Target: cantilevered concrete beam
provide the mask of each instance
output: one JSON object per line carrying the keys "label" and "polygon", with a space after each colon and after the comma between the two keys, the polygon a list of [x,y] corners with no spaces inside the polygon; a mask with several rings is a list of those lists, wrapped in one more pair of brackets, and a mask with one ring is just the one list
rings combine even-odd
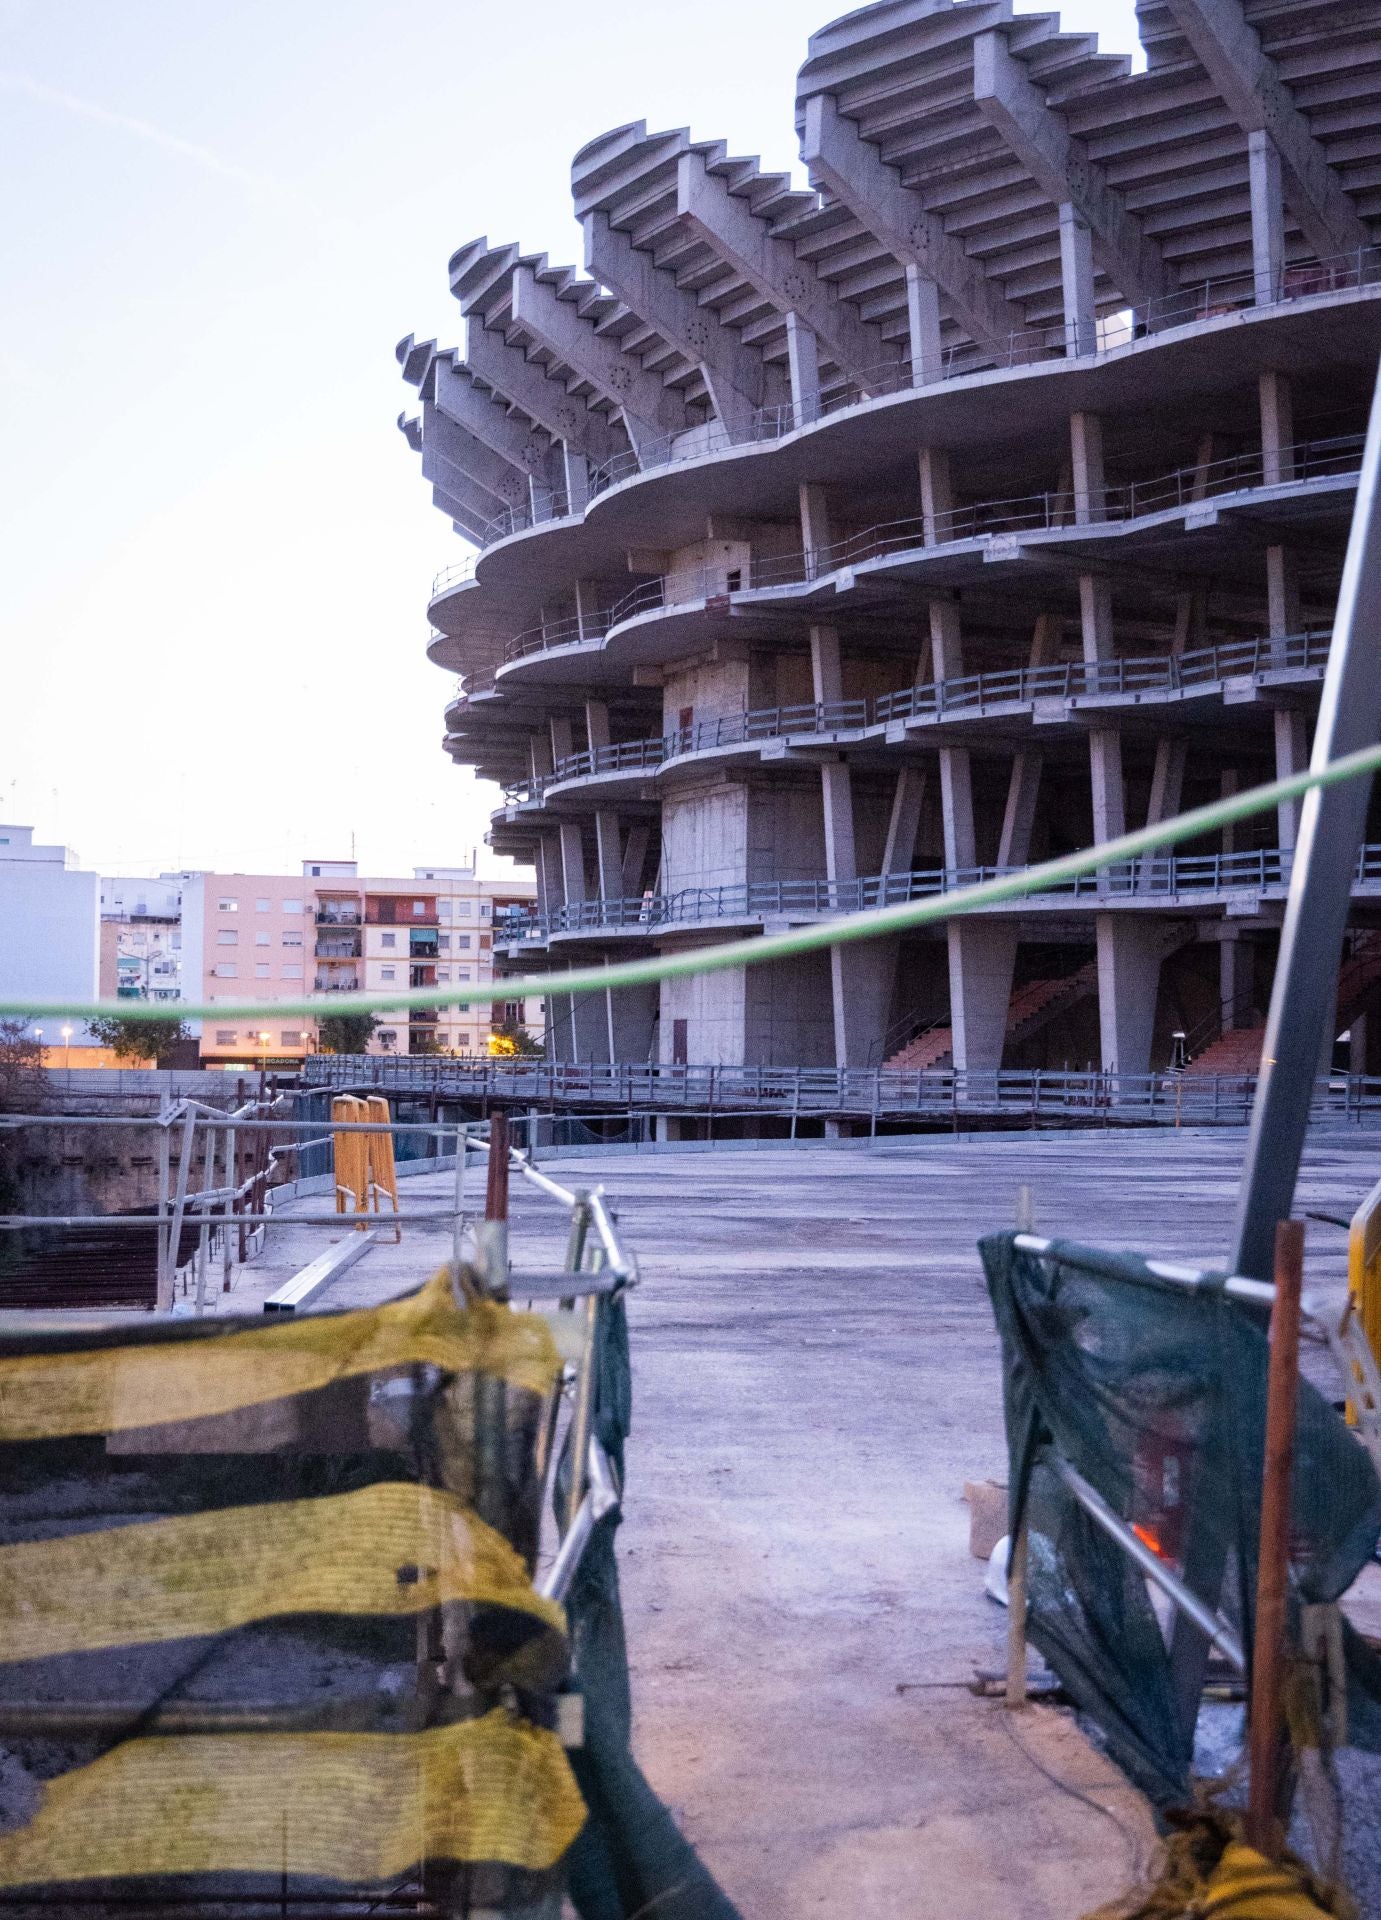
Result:
{"label": "cantilevered concrete beam", "polygon": [[902,264],[914,267],[938,284],[959,324],[988,352],[1005,354],[1010,336],[1025,329],[1025,315],[988,280],[980,263],[968,256],[961,241],[946,231],[942,217],[928,210],[921,195],[903,184],[898,171],[883,161],[877,147],[860,136],[856,124],[839,113],[832,95],[818,94],[807,99],[801,154],[808,168]]}
{"label": "cantilevered concrete beam", "polygon": [[1129,301],[1142,305],[1173,291],[1176,281],[1156,244],[1088,153],[1084,143],[1071,135],[1062,116],[1051,107],[1022,62],[1012,54],[1002,31],[990,30],[974,40],[974,100],[979,110],[1058,208],[1069,203],[1091,230],[1094,252],[1109,277]]}
{"label": "cantilevered concrete beam", "polygon": [[647,371],[636,357],[621,350],[614,341],[601,338],[571,303],[560,298],[557,288],[527,264],[520,264],[513,272],[511,308],[513,322],[569,366],[618,408],[635,450],[688,426],[683,403],[665,387],[660,377]]}
{"label": "cantilevered concrete beam", "polygon": [[612,453],[608,423],[602,415],[591,409],[583,397],[570,394],[561,383],[548,377],[540,364],[530,361],[521,347],[510,344],[500,330],[486,328],[480,316],[473,313],[467,320],[465,366],[482,381],[506,397],[568,447],[598,466]]}
{"label": "cantilevered concrete beam", "polygon": [[434,364],[432,398],[439,413],[462,428],[514,466],[533,477],[547,477],[552,450],[551,443],[477,387],[469,370],[458,364],[456,354],[439,354]]}
{"label": "cantilevered concrete beam", "polygon": [[1280,154],[1285,199],[1313,249],[1323,258],[1369,245],[1369,234],[1284,85],[1273,60],[1263,51],[1257,32],[1246,19],[1239,0],[1165,0],[1169,11],[1243,132],[1266,131]]}
{"label": "cantilevered concrete beam", "polygon": [[799,258],[792,244],[771,234],[766,223],[755,216],[746,200],[733,194],[724,178],[709,171],[703,155],[692,151],[681,155],[678,167],[678,216],[783,314],[794,313],[814,334],[822,350],[867,391],[880,384],[880,368],[891,359],[879,328],[864,322],[844,306],[835,289],[811,261]]}
{"label": "cantilevered concrete beam", "polygon": [[689,360],[699,365],[718,417],[733,441],[751,436],[755,411],[764,402],[764,366],[760,353],[744,345],[733,330],[720,321],[715,311],[678,286],[673,275],[657,268],[650,254],[634,248],[627,234],[612,228],[607,212],[595,210],[583,216],[586,270],[646,321]]}
{"label": "cantilevered concrete beam", "polygon": [[525,503],[529,497],[529,474],[525,469],[496,452],[430,402],[423,402],[423,447],[424,463],[429,452],[435,452],[452,467],[477,482],[507,507]]}

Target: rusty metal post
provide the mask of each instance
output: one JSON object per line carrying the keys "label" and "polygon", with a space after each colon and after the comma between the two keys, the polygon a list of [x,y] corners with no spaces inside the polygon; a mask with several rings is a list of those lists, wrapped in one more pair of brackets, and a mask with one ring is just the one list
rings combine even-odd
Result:
{"label": "rusty metal post", "polygon": [[487,1291],[492,1295],[503,1294],[506,1290],[508,1270],[509,1165],[510,1147],[508,1115],[495,1109],[490,1116],[485,1211],[484,1220],[476,1234],[478,1261]]}
{"label": "rusty metal post", "polygon": [[1267,1858],[1279,1858],[1285,1836],[1280,1811],[1283,1784],[1282,1701],[1288,1585],[1292,1471],[1295,1435],[1304,1236],[1303,1222],[1288,1220],[1278,1223],[1275,1241],[1275,1296],[1271,1321],[1249,1730],[1250,1788],[1247,1829],[1249,1842]]}

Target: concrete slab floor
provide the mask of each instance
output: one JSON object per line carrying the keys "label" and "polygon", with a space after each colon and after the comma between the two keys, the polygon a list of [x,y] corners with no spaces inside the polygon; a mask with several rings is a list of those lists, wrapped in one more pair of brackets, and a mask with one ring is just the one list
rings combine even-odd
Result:
{"label": "concrete slab floor", "polygon": [[[1128,1885],[1148,1859],[1154,1833],[1144,1804],[1064,1713],[1037,1706],[1016,1717],[965,1690],[974,1668],[1002,1666],[1006,1616],[982,1595],[982,1566],[968,1554],[964,1480],[1005,1476],[997,1344],[973,1243],[982,1232],[1013,1220],[1019,1185],[1032,1185],[1037,1229],[1206,1263],[1224,1258],[1242,1149],[1239,1133],[933,1138],[793,1152],[783,1148],[562,1158],[550,1168],[565,1183],[605,1184],[645,1277],[631,1304],[636,1393],[626,1521],[620,1536],[640,1762],[748,1920],[846,1913],[853,1920],[930,1912],[958,1920],[1069,1920]],[[1309,1151],[1298,1206],[1346,1216],[1380,1173],[1371,1139],[1322,1134]],[[414,1231],[366,1256],[319,1304],[354,1304],[410,1285],[447,1255],[444,1231]],[[558,1213],[528,1189],[514,1187],[514,1239],[518,1258],[557,1259],[565,1236]],[[1310,1285],[1336,1293],[1344,1283],[1344,1234],[1317,1223],[1309,1228]],[[292,1227],[269,1235],[275,1267],[301,1235],[303,1265],[331,1234]],[[404,1187],[408,1207],[446,1204],[450,1176],[421,1176]]]}

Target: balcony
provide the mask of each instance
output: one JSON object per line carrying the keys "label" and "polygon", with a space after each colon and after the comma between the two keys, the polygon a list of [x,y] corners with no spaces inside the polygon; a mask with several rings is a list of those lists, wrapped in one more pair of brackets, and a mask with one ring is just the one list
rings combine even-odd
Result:
{"label": "balcony", "polygon": [[427,965],[414,965],[410,967],[409,984],[411,988],[421,988],[432,987],[437,984],[437,974],[435,966]]}
{"label": "balcony", "polygon": [[341,906],[342,907],[326,906],[319,907],[315,915],[315,924],[319,927],[359,927],[362,923],[362,915],[357,905]]}
{"label": "balcony", "polygon": [[361,957],[362,947],[362,935],[357,931],[353,933],[318,934],[315,952],[318,960],[334,961],[339,960],[355,960]]}
{"label": "balcony", "polygon": [[435,959],[439,952],[439,935],[435,932],[412,932],[409,941],[409,954],[411,959]]}
{"label": "balcony", "polygon": [[409,1026],[414,1027],[435,1027],[439,1022],[439,1009],[413,1008],[408,1010]]}
{"label": "balcony", "polygon": [[329,972],[317,974],[315,980],[315,991],[324,993],[355,991],[360,989],[363,983],[357,972],[334,969]]}

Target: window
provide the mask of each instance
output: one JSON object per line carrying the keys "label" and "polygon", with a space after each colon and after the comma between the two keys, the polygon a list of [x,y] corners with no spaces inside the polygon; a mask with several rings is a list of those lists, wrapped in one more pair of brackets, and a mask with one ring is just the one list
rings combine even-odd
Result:
{"label": "window", "polygon": [[303,965],[299,962],[295,963],[284,963],[281,970],[281,978],[303,978]]}
{"label": "window", "polygon": [[457,918],[467,918],[473,915],[473,902],[465,900],[455,902],[455,914]]}
{"label": "window", "polygon": [[480,908],[480,919],[487,922],[491,917],[491,904],[486,901],[481,903]]}
{"label": "window", "polygon": [[450,973],[448,968],[438,968],[436,974],[437,983],[449,983],[450,977]]}
{"label": "window", "polygon": [[270,977],[271,973],[270,965],[266,962],[256,963],[254,971],[256,979],[266,979]]}
{"label": "window", "polygon": [[233,979],[238,977],[238,971],[237,964],[233,963],[222,962],[213,969],[214,977],[222,979]]}
{"label": "window", "polygon": [[426,902],[422,900],[418,900],[414,899],[412,903],[412,914],[414,918],[421,918],[425,917],[426,911]]}
{"label": "window", "polygon": [[468,1014],[470,1010],[470,1003],[462,1002],[458,1004],[457,1011],[463,1015]]}
{"label": "window", "polygon": [[390,983],[395,981],[396,977],[396,968],[392,966],[380,968],[380,978],[381,982]]}
{"label": "window", "polygon": [[218,1046],[231,1046],[235,1044],[237,1037],[237,1030],[217,1029],[215,1037],[215,1041]]}
{"label": "window", "polygon": [[299,900],[285,900],[282,904],[282,910],[285,914],[300,915],[303,911],[303,903]]}
{"label": "window", "polygon": [[378,1032],[379,1041],[384,1048],[391,1048],[397,1043],[397,1030],[383,1029]]}
{"label": "window", "polygon": [[452,911],[450,900],[440,900],[437,909],[438,919],[444,921],[450,920]]}
{"label": "window", "polygon": [[238,898],[219,898],[218,903],[218,911],[225,913],[238,911]]}
{"label": "window", "polygon": [[456,946],[459,950],[470,950],[472,943],[470,934],[457,934],[455,942]]}
{"label": "window", "polygon": [[301,948],[304,943],[303,933],[299,930],[285,930],[282,935],[282,945],[286,948]]}
{"label": "window", "polygon": [[472,977],[471,969],[467,967],[456,969],[455,974],[456,982],[464,981],[468,982]]}
{"label": "window", "polygon": [[397,940],[396,934],[391,932],[386,932],[381,935],[381,943],[382,947],[391,949],[396,948]]}
{"label": "window", "polygon": [[172,950],[177,951],[181,949],[182,941],[181,931],[175,931],[171,933],[170,944]]}
{"label": "window", "polygon": [[234,946],[238,944],[238,932],[234,929],[220,929],[217,934],[217,944],[221,946]]}
{"label": "window", "polygon": [[438,945],[439,949],[448,950],[450,945],[450,934],[443,933],[438,935]]}
{"label": "window", "polygon": [[280,1030],[280,1043],[285,1046],[294,1047],[302,1045],[302,1030]]}
{"label": "window", "polygon": [[255,903],[256,912],[265,913],[271,911],[271,899],[264,897],[258,897]]}
{"label": "window", "polygon": [[268,931],[256,931],[254,938],[256,946],[269,946],[271,937]]}

